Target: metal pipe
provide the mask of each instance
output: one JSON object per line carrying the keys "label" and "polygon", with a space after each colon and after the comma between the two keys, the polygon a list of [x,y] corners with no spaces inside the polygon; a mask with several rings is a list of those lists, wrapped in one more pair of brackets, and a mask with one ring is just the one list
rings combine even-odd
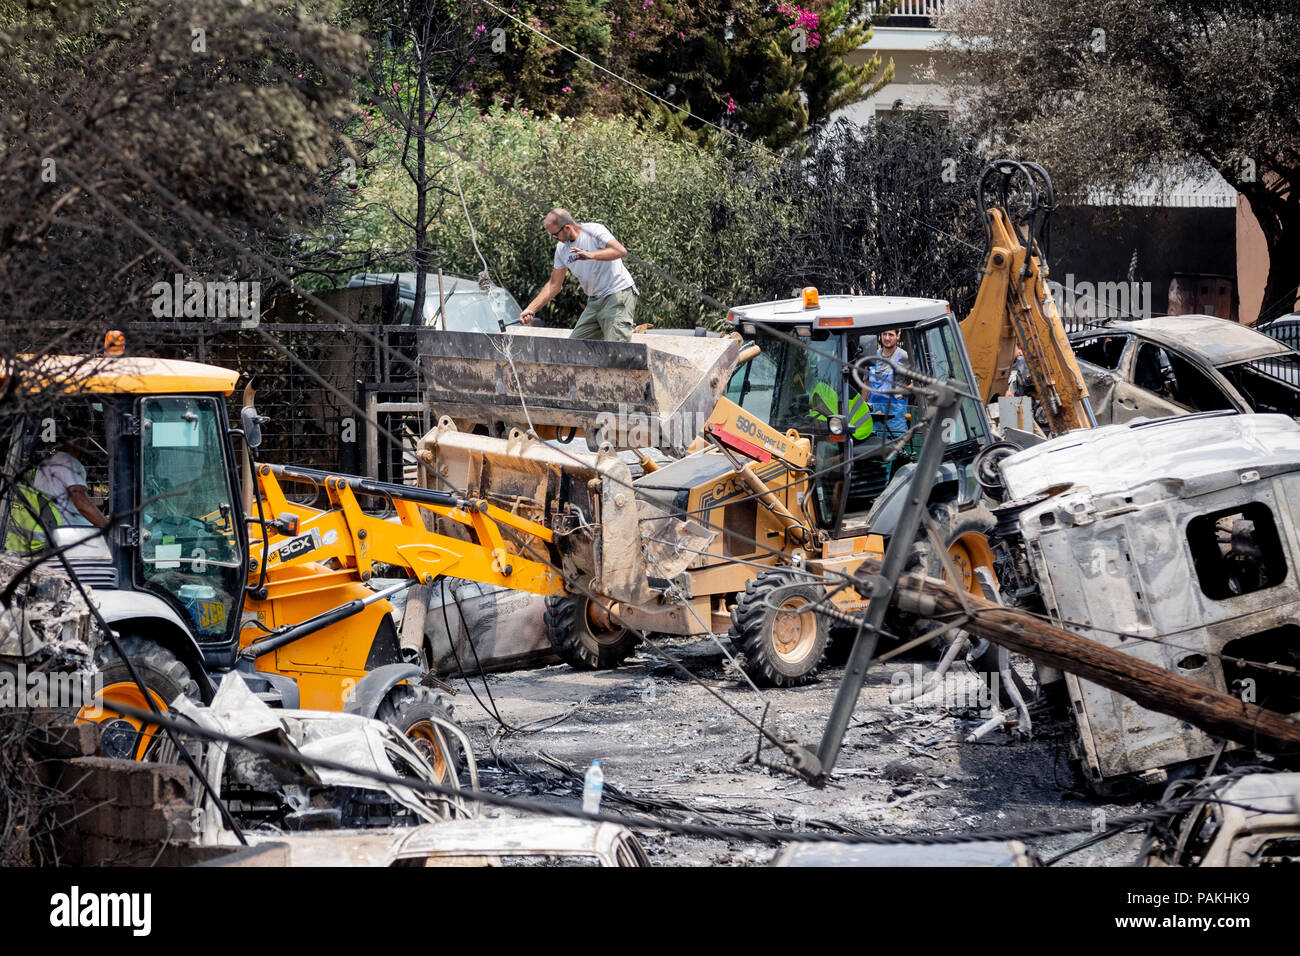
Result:
{"label": "metal pipe", "polygon": [[[1013,702],[1019,715],[1018,730],[1027,736],[1032,733],[1032,721],[1027,706],[1020,693],[1010,669],[1010,662],[1009,651],[1001,645],[994,645],[997,647],[999,675],[1006,692]],[[995,707],[999,702],[993,701]]]}
{"label": "metal pipe", "polygon": [[997,713],[965,738],[965,742],[970,743],[977,742],[989,734],[1005,725],[1007,718],[1007,714],[999,711]]}
{"label": "metal pipe", "polygon": [[[997,649],[998,672],[1003,686],[1014,704],[1019,714],[1019,731],[1027,736],[1032,735],[1032,722],[1027,705],[1022,696],[1010,668],[1009,650],[1001,645],[994,645]],[[974,571],[984,596],[1000,605],[1002,601],[1001,594],[990,569],[986,567],[977,567]],[[991,704],[996,707],[1000,703],[995,699]]]}
{"label": "metal pipe", "polygon": [[957,630],[956,635],[934,671],[922,680],[919,691],[916,686],[900,687],[890,694],[889,700],[890,704],[898,704],[914,700],[931,692],[947,672],[958,655],[969,643],[968,635],[963,631]]}

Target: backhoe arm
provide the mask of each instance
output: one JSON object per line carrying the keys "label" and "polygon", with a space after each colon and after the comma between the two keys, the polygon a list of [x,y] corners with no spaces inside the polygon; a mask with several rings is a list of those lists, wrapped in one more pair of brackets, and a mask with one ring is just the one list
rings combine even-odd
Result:
{"label": "backhoe arm", "polygon": [[[1051,211],[1050,182],[1039,166],[1001,161],[991,164],[981,179],[980,198],[986,219],[988,250],[983,278],[972,310],[960,326],[983,401],[987,404],[1006,393],[1017,344],[1022,350],[1032,383],[1032,395],[1045,412],[1050,436],[1096,425],[1086,387],[1047,282],[1048,269],[1038,235]],[[1028,225],[1023,236],[1007,214],[1006,182],[1019,173],[1030,179],[1032,196]],[[990,178],[1002,177],[1000,203],[984,207],[985,194]],[[1036,182],[1046,190],[1045,204],[1040,202]]]}

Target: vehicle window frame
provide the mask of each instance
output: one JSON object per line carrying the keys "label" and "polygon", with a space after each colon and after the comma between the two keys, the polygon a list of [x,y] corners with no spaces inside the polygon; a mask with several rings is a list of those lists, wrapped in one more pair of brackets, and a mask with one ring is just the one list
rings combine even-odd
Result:
{"label": "vehicle window frame", "polygon": [[[223,402],[211,395],[198,394],[144,395],[134,403],[135,412],[141,423],[141,434],[135,454],[135,477],[132,495],[134,502],[132,523],[138,528],[140,540],[132,559],[132,579],[141,591],[157,596],[178,610],[181,620],[191,623],[194,638],[208,644],[230,641],[238,632],[246,582],[249,545],[239,517],[242,512],[239,483],[232,469],[233,460]],[[219,476],[225,491],[229,534],[223,536],[230,550],[228,559],[200,558],[204,570],[196,571],[193,553],[186,554],[183,543],[176,570],[179,575],[188,562],[189,574],[221,581],[218,594],[230,599],[224,608],[225,620],[221,633],[202,631],[202,618],[195,620],[196,611],[186,606],[179,590],[158,581],[158,572],[173,569],[151,567],[145,560],[146,542],[151,529],[146,526],[149,504],[146,483],[148,474],[147,455],[151,439],[149,406],[170,402],[192,402],[209,407],[213,432],[211,436],[213,446],[220,454],[220,461],[209,465],[204,471]],[[205,580],[195,580],[197,586],[213,586]],[[201,610],[202,596],[195,596],[196,608]],[[153,564],[159,560],[155,552]]]}
{"label": "vehicle window frame", "polygon": [[[1284,414],[1300,418],[1300,357],[1292,353],[1282,353],[1277,355],[1217,366],[1215,370],[1226,382],[1236,395],[1240,396],[1243,408],[1258,412]],[[1249,387],[1238,381],[1238,375],[1257,375],[1265,386],[1273,386],[1273,382],[1279,387],[1295,395],[1294,411],[1284,411],[1273,408],[1260,409],[1261,403]],[[1293,383],[1263,370],[1259,367],[1259,363],[1288,357],[1297,364],[1297,382]]]}
{"label": "vehicle window frame", "polygon": [[[1071,342],[1071,347],[1075,354],[1077,360],[1082,361],[1102,370],[1122,375],[1133,348],[1133,343],[1136,337],[1132,333],[1125,331],[1110,332],[1100,331],[1094,334],[1078,337]],[[1104,338],[1117,338],[1123,340],[1123,346],[1120,351],[1118,359],[1114,366],[1106,366],[1077,353],[1081,343],[1093,341]]]}
{"label": "vehicle window frame", "polygon": [[[1194,414],[1208,412],[1241,410],[1240,397],[1227,380],[1222,377],[1214,367],[1207,367],[1192,357],[1159,341],[1142,338],[1134,352],[1132,370],[1126,380],[1135,387],[1151,393],[1172,404]],[[1166,394],[1163,390],[1149,387],[1136,381],[1136,376],[1143,348],[1165,353],[1177,382],[1180,370],[1178,366],[1184,366],[1202,377],[1205,383],[1211,386],[1218,392],[1224,403],[1222,407],[1197,407],[1184,400],[1185,395],[1184,386],[1180,384],[1177,395]]]}

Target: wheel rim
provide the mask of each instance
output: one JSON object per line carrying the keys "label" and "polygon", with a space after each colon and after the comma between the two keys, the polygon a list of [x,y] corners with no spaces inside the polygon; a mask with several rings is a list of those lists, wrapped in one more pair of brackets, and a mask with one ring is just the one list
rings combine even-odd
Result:
{"label": "wheel rim", "polygon": [[812,652],[817,640],[817,620],[814,614],[806,612],[800,613],[799,609],[810,603],[803,597],[792,597],[784,601],[774,616],[772,627],[773,645],[777,656],[785,663],[796,664],[801,662]]}
{"label": "wheel rim", "polygon": [[445,739],[447,735],[433,724],[429,719],[415,723],[407,729],[406,735],[434,771],[435,781],[441,783],[447,781],[449,774],[449,764],[443,745],[439,739],[439,733]]}
{"label": "wheel rim", "polygon": [[611,603],[608,608],[600,607],[595,601],[588,599],[586,603],[586,610],[585,614],[588,634],[597,645],[606,646],[616,643],[625,635],[626,628],[613,626],[609,615],[617,610],[617,606]]}
{"label": "wheel rim", "polygon": [[[993,574],[993,555],[985,536],[977,532],[969,532],[954,540],[949,546],[948,553],[961,579],[958,583],[967,592],[978,595],[982,594],[980,583],[976,575],[976,569],[983,567]],[[945,578],[949,577],[945,569]]]}
{"label": "wheel rim", "polygon": [[[150,710],[149,701],[135,682],[116,682],[105,687],[101,694],[97,695],[92,706],[83,706],[78,713],[77,721],[119,727],[124,724],[133,729],[138,738],[130,748],[130,759],[141,761],[146,759],[159,731],[158,726],[118,711],[111,706],[115,703],[141,710]],[[165,713],[168,707],[155,691],[150,690],[149,694],[159,711]]]}

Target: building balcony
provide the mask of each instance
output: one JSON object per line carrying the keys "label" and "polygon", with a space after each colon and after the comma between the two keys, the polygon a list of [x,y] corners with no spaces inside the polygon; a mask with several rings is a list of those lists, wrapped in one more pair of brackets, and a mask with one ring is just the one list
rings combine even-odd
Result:
{"label": "building balcony", "polygon": [[922,52],[934,49],[947,34],[936,26],[937,19],[954,0],[899,0],[891,14],[873,26],[873,38],[864,48],[873,51],[905,52]]}
{"label": "building balcony", "polygon": [[[934,18],[943,12],[945,7],[949,5],[949,0],[899,0],[887,21],[887,25],[900,26],[909,26],[932,27]],[[925,21],[914,23],[896,23],[892,21]]]}

